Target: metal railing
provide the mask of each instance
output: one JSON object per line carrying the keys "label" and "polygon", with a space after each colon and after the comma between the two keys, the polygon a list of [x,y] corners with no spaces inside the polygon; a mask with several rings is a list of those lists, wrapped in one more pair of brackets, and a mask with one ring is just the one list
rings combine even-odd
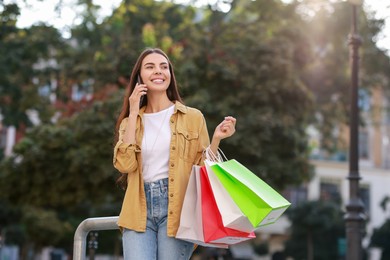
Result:
{"label": "metal railing", "polygon": [[86,240],[87,236],[90,231],[111,230],[118,229],[117,223],[118,219],[118,216],[111,217],[106,217],[88,218],[81,222],[75,232],[74,238],[73,257],[74,260],[84,260],[86,257]]}

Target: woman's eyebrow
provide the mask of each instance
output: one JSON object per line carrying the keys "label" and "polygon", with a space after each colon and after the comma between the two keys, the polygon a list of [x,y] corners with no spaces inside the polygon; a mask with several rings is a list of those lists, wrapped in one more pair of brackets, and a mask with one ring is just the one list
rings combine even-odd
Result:
{"label": "woman's eyebrow", "polygon": [[[147,62],[149,63],[145,63],[144,66],[151,65],[153,65],[154,67],[155,64],[151,62]],[[166,62],[162,62],[161,61],[160,66],[163,65],[168,65],[168,63]]]}

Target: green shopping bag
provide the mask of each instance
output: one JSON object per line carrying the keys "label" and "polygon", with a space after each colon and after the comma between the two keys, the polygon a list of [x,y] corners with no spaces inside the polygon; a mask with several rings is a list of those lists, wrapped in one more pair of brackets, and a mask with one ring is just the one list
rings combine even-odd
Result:
{"label": "green shopping bag", "polygon": [[244,166],[237,161],[233,159],[223,162],[221,162],[211,165],[211,169],[218,178],[242,212],[245,214],[254,228],[274,223],[285,211],[291,204],[281,195],[266,183]]}

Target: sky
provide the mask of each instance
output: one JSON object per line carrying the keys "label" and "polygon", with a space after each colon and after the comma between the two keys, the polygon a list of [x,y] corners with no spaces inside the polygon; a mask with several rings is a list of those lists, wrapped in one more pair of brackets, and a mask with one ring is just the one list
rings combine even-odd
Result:
{"label": "sky", "polygon": [[[21,8],[21,14],[19,18],[17,26],[22,27],[30,27],[31,25],[40,21],[54,26],[62,31],[64,37],[70,37],[70,27],[74,24],[78,24],[80,21],[76,14],[81,12],[81,9],[77,10],[76,0],[61,0],[63,3],[61,10],[55,10],[56,5],[60,0],[23,0],[4,0],[4,4],[15,2],[17,2]],[[390,1],[386,0],[365,0],[363,5],[367,10],[371,10],[376,13],[375,17],[385,19],[385,25],[382,33],[378,36],[377,43],[378,48],[385,49],[390,56]],[[99,16],[102,19],[112,13],[113,8],[117,7],[122,0],[93,0],[94,4],[100,5]],[[174,2],[179,2],[184,3],[189,1],[187,0],[177,0]],[[213,3],[217,0],[205,0],[205,2]],[[285,0],[283,1],[287,2],[290,0]]]}

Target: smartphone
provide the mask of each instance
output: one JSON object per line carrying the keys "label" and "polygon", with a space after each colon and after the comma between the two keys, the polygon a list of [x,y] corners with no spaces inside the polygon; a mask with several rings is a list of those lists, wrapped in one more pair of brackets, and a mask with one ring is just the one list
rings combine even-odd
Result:
{"label": "smartphone", "polygon": [[139,84],[143,84],[142,80],[139,74],[137,77],[137,83]]}
{"label": "smartphone", "polygon": [[[142,80],[139,74],[137,77],[137,83],[139,84],[143,84]],[[140,107],[141,109],[143,101],[144,97],[144,96],[143,94],[140,98],[139,108]]]}

